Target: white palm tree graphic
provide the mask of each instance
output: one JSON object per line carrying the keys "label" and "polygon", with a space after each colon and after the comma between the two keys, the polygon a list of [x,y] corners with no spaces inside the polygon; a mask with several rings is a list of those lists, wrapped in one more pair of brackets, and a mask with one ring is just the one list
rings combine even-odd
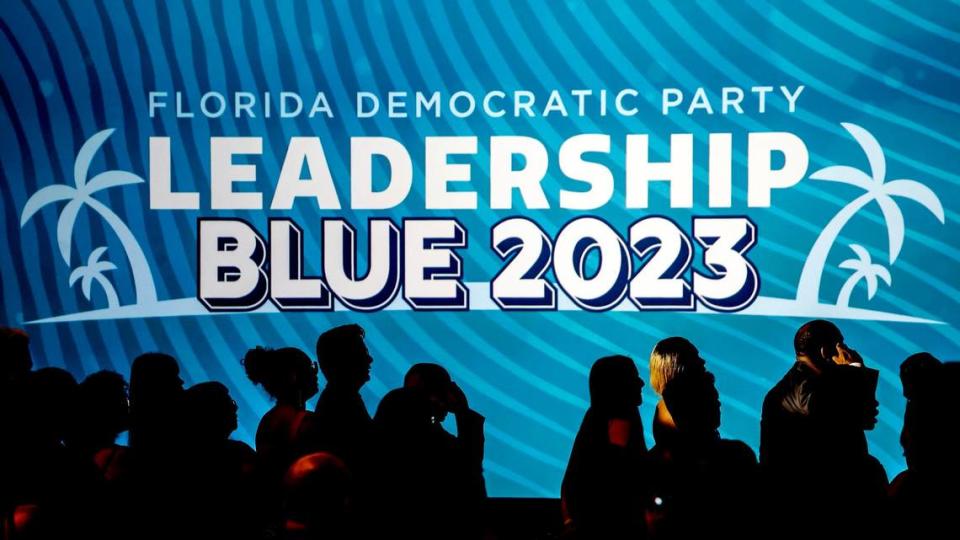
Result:
{"label": "white palm tree graphic", "polygon": [[147,304],[156,302],[156,289],[145,254],[133,234],[120,217],[93,196],[96,192],[116,186],[144,183],[144,179],[132,173],[118,170],[105,171],[87,180],[88,170],[94,156],[114,130],[106,129],[92,136],[83,145],[77,155],[74,166],[74,186],[63,184],[54,184],[38,190],[25,204],[21,217],[21,228],[42,208],[61,201],[68,201],[59,215],[57,226],[57,240],[60,253],[67,264],[71,265],[71,243],[73,230],[80,210],[86,205],[103,218],[118,237],[129,261],[135,285],[137,304]]}
{"label": "white palm tree graphic", "polygon": [[850,248],[856,254],[856,258],[848,259],[839,264],[840,268],[854,271],[841,288],[837,301],[837,306],[848,307],[851,294],[860,280],[866,281],[868,301],[876,295],[878,284],[878,277],[884,281],[887,285],[891,285],[892,279],[888,270],[882,265],[873,263],[869,254],[865,248],[856,244],[850,244]]}
{"label": "white palm tree graphic", "polygon": [[112,263],[108,261],[99,261],[101,255],[106,251],[107,247],[98,247],[90,254],[86,265],[77,268],[69,275],[69,285],[72,286],[79,280],[81,281],[81,288],[84,296],[87,300],[91,300],[91,287],[93,282],[99,283],[106,296],[108,308],[115,308],[119,306],[119,301],[114,287],[104,274],[104,272],[115,270],[116,266]]}
{"label": "white palm tree graphic", "polygon": [[899,197],[917,202],[937,217],[941,223],[945,222],[944,208],[936,194],[926,186],[914,180],[900,179],[885,181],[886,165],[883,150],[877,140],[865,129],[854,124],[841,123],[860,145],[867,157],[870,167],[870,174],[850,166],[830,166],[812,173],[810,179],[846,183],[867,191],[849,203],[836,214],[819,235],[806,259],[798,284],[796,297],[797,301],[808,303],[818,303],[821,278],[830,250],[843,228],[854,215],[872,201],[876,201],[880,208],[887,227],[889,243],[889,264],[893,265],[899,254],[904,240],[905,230],[903,215],[894,198]]}

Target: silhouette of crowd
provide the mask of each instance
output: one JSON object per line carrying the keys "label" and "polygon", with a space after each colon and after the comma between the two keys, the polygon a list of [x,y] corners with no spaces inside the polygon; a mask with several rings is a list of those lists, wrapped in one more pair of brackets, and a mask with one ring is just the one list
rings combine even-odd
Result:
{"label": "silhouette of crowd", "polygon": [[[335,327],[318,336],[314,358],[295,347],[249,349],[240,360],[248,378],[268,393],[275,404],[259,421],[254,449],[229,437],[237,428],[237,406],[225,385],[211,381],[184,388],[176,358],[160,352],[144,353],[133,360],[128,384],[120,374],[101,370],[78,382],[69,372],[52,366],[34,370],[27,333],[0,327],[0,424],[0,538],[147,538],[316,539],[345,538],[807,538],[826,535],[862,538],[950,536],[957,528],[950,512],[960,507],[960,362],[942,362],[926,352],[908,357],[901,366],[900,377],[907,402],[901,438],[907,468],[888,483],[886,471],[869,452],[865,432],[876,426],[878,371],[869,367],[833,323],[819,320],[806,323],[795,333],[795,363],[762,401],[760,459],[745,442],[720,437],[721,405],[714,374],[695,346],[681,336],[662,339],[651,352],[649,382],[659,399],[652,419],[653,447],[648,447],[639,410],[644,382],[632,358],[612,355],[595,361],[589,375],[589,404],[572,447],[554,523],[532,528],[523,520],[550,516],[533,507],[501,515],[487,498],[483,472],[484,417],[469,407],[466,395],[441,365],[430,363],[413,364],[400,387],[385,394],[371,417],[360,395],[374,360],[367,348],[363,328],[354,324]],[[451,413],[457,428],[454,436],[441,425]],[[307,410],[307,401],[319,394],[314,411]],[[128,431],[128,446],[115,442]]]}

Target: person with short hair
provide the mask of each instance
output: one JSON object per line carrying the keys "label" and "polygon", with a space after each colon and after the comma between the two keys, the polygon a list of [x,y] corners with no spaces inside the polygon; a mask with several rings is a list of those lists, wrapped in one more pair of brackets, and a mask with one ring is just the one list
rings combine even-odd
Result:
{"label": "person with short hair", "polygon": [[842,333],[833,323],[823,320],[813,320],[801,326],[794,338],[795,363],[764,399],[761,416],[760,462],[766,481],[766,500],[770,505],[766,513],[775,529],[768,532],[795,537],[824,534],[870,536],[870,531],[882,531],[887,485],[886,474],[878,460],[869,454],[864,431],[874,427],[878,412],[878,403],[875,396],[878,372],[865,367],[861,356],[846,344]]}
{"label": "person with short hair", "polygon": [[363,476],[361,469],[365,466],[372,434],[372,420],[359,391],[369,379],[373,359],[366,345],[364,329],[355,323],[332,328],[319,336],[316,346],[316,354],[320,370],[327,382],[318,399],[313,417],[308,419],[308,425],[304,427],[302,453],[319,452],[329,452],[341,458],[355,476]]}

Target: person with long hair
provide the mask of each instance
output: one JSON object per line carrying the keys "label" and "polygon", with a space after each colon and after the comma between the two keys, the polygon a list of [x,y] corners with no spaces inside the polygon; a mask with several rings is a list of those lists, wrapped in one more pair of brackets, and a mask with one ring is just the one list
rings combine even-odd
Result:
{"label": "person with long hair", "polygon": [[647,493],[645,472],[647,449],[638,408],[642,401],[642,389],[644,384],[632,359],[625,356],[608,356],[595,361],[589,376],[590,406],[585,415],[576,438],[561,488],[562,505],[568,527],[573,530],[578,538],[639,538],[644,536],[644,506]]}

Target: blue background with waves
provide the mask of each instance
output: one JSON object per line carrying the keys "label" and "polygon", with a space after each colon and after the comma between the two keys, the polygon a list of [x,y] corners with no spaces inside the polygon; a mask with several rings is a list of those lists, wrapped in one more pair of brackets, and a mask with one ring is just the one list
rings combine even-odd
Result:
{"label": "blue background with waves", "polygon": [[[893,477],[903,466],[898,440],[903,407],[896,367],[908,354],[925,349],[948,359],[960,356],[958,209],[958,162],[960,5],[944,2],[727,3],[473,2],[29,2],[9,0],[0,4],[0,153],[0,224],[8,250],[0,259],[4,325],[105,306],[95,286],[91,302],[67,285],[70,272],[55,248],[56,208],[46,208],[21,229],[19,216],[29,195],[52,183],[73,183],[73,159],[82,142],[101,129],[116,128],[90,170],[125,169],[146,177],[148,136],[171,136],[174,180],[182,188],[196,188],[208,207],[209,136],[264,136],[263,158],[258,158],[258,189],[271,194],[289,136],[321,136],[343,201],[348,201],[348,137],[379,134],[404,140],[414,159],[414,190],[405,206],[376,216],[457,216],[469,229],[472,245],[464,252],[466,280],[487,282],[502,265],[489,246],[489,227],[507,214],[488,209],[486,136],[514,134],[538,137],[554,153],[563,139],[578,133],[609,132],[615,144],[607,163],[619,180],[613,201],[598,213],[622,231],[642,213],[623,209],[622,137],[627,133],[651,133],[651,159],[667,160],[669,133],[695,134],[695,208],[670,211],[665,189],[652,188],[651,209],[688,225],[690,216],[745,212],[746,132],[791,131],[804,139],[812,156],[808,172],[835,163],[867,169],[865,156],[839,122],[852,122],[872,131],[886,151],[889,178],[915,178],[937,192],[946,209],[945,226],[914,202],[902,202],[908,235],[888,286],[869,302],[858,287],[852,305],[946,321],[945,325],[840,322],[849,343],[880,371],[881,422],[870,436],[871,448]],[[757,444],[762,396],[792,363],[791,339],[800,319],[713,315],[612,312],[505,313],[491,311],[449,314],[413,312],[262,314],[30,325],[37,365],[63,365],[79,376],[104,368],[128,374],[130,358],[147,350],[173,351],[189,384],[216,378],[227,383],[240,407],[241,425],[235,436],[249,442],[270,400],[245,378],[239,359],[248,347],[294,345],[311,352],[318,332],[351,320],[364,325],[375,360],[373,378],[363,391],[370,411],[413,362],[432,360],[446,365],[487,420],[486,476],[492,496],[556,496],[572,440],[587,404],[586,376],[593,359],[612,353],[628,353],[646,372],[646,357],[658,338],[683,334],[699,346],[722,391],[724,435]],[[492,90],[559,90],[637,87],[646,101],[638,117],[534,118],[357,119],[351,114],[353,92]],[[761,272],[763,296],[792,297],[808,249],[831,216],[860,193],[848,185],[807,181],[774,194],[773,208],[748,210],[760,233],[751,255]],[[147,186],[126,186],[96,194],[124,219],[146,250],[161,299],[195,296],[196,216],[239,215],[264,231],[271,212],[148,211]],[[153,90],[184,93],[194,110],[203,91],[297,92],[308,97],[324,90],[337,111],[337,118],[177,120],[168,112],[149,119],[146,94]],[[433,213],[422,208],[422,140],[426,135],[480,136],[481,151],[472,162],[481,211]],[[689,95],[701,85],[715,98],[722,86],[807,85],[794,115],[772,97],[763,116],[747,107],[745,115],[659,115],[659,89],[676,85]],[[95,214],[83,209],[74,228],[74,263],[102,244],[118,269],[110,274],[124,304],[134,302],[132,280],[118,240]],[[706,208],[706,133],[734,133],[734,209]],[[872,204],[847,225],[837,243],[860,243],[885,264],[888,237],[879,208]],[[288,215],[304,227],[308,269],[316,273],[319,217],[334,214],[300,203]],[[848,274],[835,265],[851,254],[837,246],[824,275],[822,298],[832,300]],[[576,213],[552,209],[530,213],[551,234]],[[553,206],[561,179],[554,154],[546,183]],[[361,227],[371,212],[337,211]],[[656,398],[648,387],[642,416],[649,421]]]}

